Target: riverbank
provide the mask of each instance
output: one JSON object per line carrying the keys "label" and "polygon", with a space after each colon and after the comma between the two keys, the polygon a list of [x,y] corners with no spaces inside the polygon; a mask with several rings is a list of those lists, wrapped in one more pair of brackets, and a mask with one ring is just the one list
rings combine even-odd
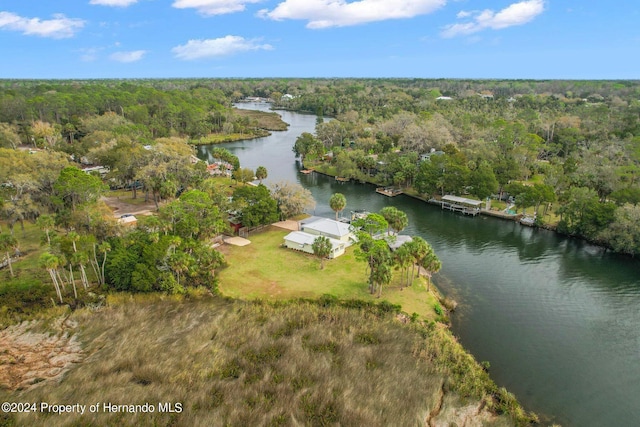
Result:
{"label": "riverbank", "polygon": [[[99,409],[56,413],[45,411],[0,414],[2,425],[194,425],[286,425],[291,418],[305,425],[479,425],[503,426],[525,425],[535,418],[523,412],[510,394],[496,386],[487,375],[450,335],[437,326],[402,321],[392,306],[380,304],[361,304],[329,298],[313,301],[250,302],[195,294],[189,296],[131,295],[109,296],[108,304],[97,310],[79,310],[67,315],[63,323],[55,320],[21,326],[20,332],[67,337],[81,350],[68,371],[55,381],[43,377],[18,390],[0,387],[0,398],[7,402],[40,402],[86,406],[98,403]],[[129,405],[151,406],[153,410],[128,410]],[[105,401],[109,406],[122,405],[118,410],[104,410]]]}
{"label": "riverbank", "polygon": [[[514,221],[498,221],[482,216],[474,218],[442,211],[411,197],[386,197],[376,194],[371,186],[343,184],[321,174],[303,174],[291,151],[292,142],[303,132],[313,132],[317,117],[281,111],[284,119],[293,125],[289,131],[272,135],[266,141],[229,144],[229,148],[248,168],[263,165],[268,168],[271,182],[286,180],[299,183],[312,192],[316,202],[315,215],[331,217],[336,215],[327,204],[333,192],[342,192],[347,199],[347,210],[366,209],[377,212],[386,206],[393,206],[407,213],[409,225],[404,233],[422,237],[430,243],[443,263],[443,269],[434,279],[444,295],[453,297],[459,304],[452,319],[451,330],[478,360],[491,362],[491,378],[518,396],[526,407],[546,416],[545,425],[556,423],[565,426],[598,426],[610,424],[612,412],[618,425],[638,425],[637,408],[640,404],[638,382],[629,380],[637,377],[639,371],[634,348],[639,332],[637,326],[640,322],[640,264],[634,260],[616,255],[579,239],[568,239],[562,234],[521,226]],[[265,108],[269,106],[247,106],[247,108]]]}
{"label": "riverbank", "polygon": [[[504,212],[500,210],[488,210],[480,207],[479,215],[487,216],[513,222],[519,222],[523,218],[523,214],[512,214]],[[550,224],[544,223],[542,224],[534,223],[526,226],[543,229],[557,233],[557,234],[573,238],[577,238],[606,249],[610,249],[598,242],[591,241],[585,238],[576,236],[572,236],[562,233],[557,230],[557,224]],[[411,187],[402,189],[402,194],[419,201],[435,205],[440,206],[439,202],[425,197],[421,195]],[[338,180],[338,177],[326,171],[324,168],[314,165],[305,170],[321,174]],[[366,177],[364,180],[357,180],[358,184],[369,184],[377,187],[382,184]],[[344,182],[356,181],[352,179],[345,179],[343,178],[339,181]]]}
{"label": "riverbank", "polygon": [[[215,133],[196,139],[189,140],[190,144],[196,146],[218,144],[261,138],[270,136],[272,131],[287,131],[289,124],[283,121],[281,116],[275,112],[271,112],[234,108],[231,113],[240,126],[244,131],[239,132]],[[234,128],[238,127],[234,125]]]}
{"label": "riverbank", "polygon": [[200,139],[192,139],[188,141],[190,145],[198,146],[219,144],[239,141],[250,140],[270,136],[272,133],[266,130],[258,129],[253,133],[249,134],[243,133],[219,134],[211,134],[205,137],[201,137]]}

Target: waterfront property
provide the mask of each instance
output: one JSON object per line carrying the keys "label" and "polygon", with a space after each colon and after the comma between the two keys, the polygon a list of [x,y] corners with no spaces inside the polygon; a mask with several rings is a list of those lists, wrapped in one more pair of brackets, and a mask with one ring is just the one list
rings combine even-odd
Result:
{"label": "waterfront property", "polygon": [[348,246],[352,244],[354,240],[354,236],[349,225],[342,222],[326,218],[315,217],[311,217],[299,222],[299,231],[293,231],[284,237],[284,246],[291,249],[298,250],[308,253],[313,254],[313,243],[317,237],[322,236],[329,238],[332,248],[329,258],[335,258],[343,254]]}
{"label": "waterfront property", "polygon": [[[284,237],[284,244],[287,248],[301,251],[307,253],[312,254],[314,253],[312,245],[319,236],[300,231],[294,231]],[[346,247],[346,243],[332,238],[329,238],[332,248],[328,258],[332,259],[344,254]]]}
{"label": "waterfront property", "polygon": [[350,225],[342,222],[327,218],[311,217],[304,220],[300,221],[300,231],[316,236],[324,236],[345,243],[348,247],[353,243],[354,237]]}
{"label": "waterfront property", "polygon": [[478,200],[470,199],[451,195],[447,195],[442,197],[441,202],[441,209],[448,209],[455,212],[460,212],[466,215],[470,215],[474,216],[480,213],[480,206],[482,202]]}

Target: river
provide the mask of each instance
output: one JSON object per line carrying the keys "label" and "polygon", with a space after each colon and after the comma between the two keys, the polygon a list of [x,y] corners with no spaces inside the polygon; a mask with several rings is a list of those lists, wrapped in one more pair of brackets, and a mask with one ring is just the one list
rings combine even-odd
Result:
{"label": "river", "polygon": [[[306,175],[299,173],[300,165],[290,147],[302,132],[314,132],[316,116],[280,111],[284,121],[290,124],[289,130],[254,140],[229,143],[223,146],[238,156],[243,167],[265,166],[268,171],[267,184],[285,180],[299,183],[311,191],[317,203],[314,215],[334,216],[328,205],[329,196],[337,191],[346,195],[347,211],[357,209],[378,211],[385,206],[395,206],[408,214],[409,226],[402,234],[420,235],[431,243],[444,266],[434,280],[443,293],[454,298],[460,304],[452,318],[452,330],[464,346],[480,361],[489,361],[491,378],[517,396],[524,406],[563,426],[640,426],[640,261],[607,253],[598,247],[548,231],[528,228],[514,222],[481,216],[471,217],[462,216],[405,196],[390,198],[375,193],[373,186],[353,183],[340,184],[331,178],[316,174]],[[240,104],[241,108],[268,110],[268,104]],[[207,158],[209,147],[199,147],[199,157]]]}

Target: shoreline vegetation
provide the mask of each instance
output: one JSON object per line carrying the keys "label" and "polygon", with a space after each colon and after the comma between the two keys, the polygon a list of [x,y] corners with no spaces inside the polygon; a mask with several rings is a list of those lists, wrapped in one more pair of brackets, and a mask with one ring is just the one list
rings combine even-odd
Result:
{"label": "shoreline vegetation", "polygon": [[190,139],[189,144],[197,146],[202,145],[218,144],[259,138],[271,135],[271,131],[286,131],[289,125],[283,121],[281,116],[275,112],[266,112],[262,111],[233,108],[232,115],[240,120],[243,125],[244,132],[240,133],[235,132],[225,133],[214,133],[195,139]]}
{"label": "shoreline vegetation", "polygon": [[[50,353],[32,370],[35,376],[27,379],[14,391],[9,387],[0,392],[6,400],[25,399],[69,401],[89,396],[125,405],[109,388],[116,382],[139,398],[133,404],[144,404],[148,399],[179,400],[184,406],[184,415],[173,415],[173,419],[197,426],[216,416],[234,423],[268,422],[268,416],[281,421],[292,414],[311,424],[319,420],[349,424],[353,414],[350,405],[335,397],[352,391],[343,368],[370,375],[371,382],[360,379],[363,387],[377,387],[381,382],[405,389],[408,381],[387,376],[391,371],[421,382],[421,392],[411,393],[411,411],[402,416],[427,423],[454,422],[461,424],[474,420],[497,426],[527,425],[538,417],[523,410],[513,395],[492,383],[486,366],[477,362],[457,341],[442,321],[446,322],[435,287],[427,291],[424,276],[402,290],[395,280],[385,290],[381,301],[366,292],[365,266],[353,259],[353,251],[326,263],[325,270],[319,270],[316,258],[279,247],[285,231],[272,227],[249,236],[253,244],[243,247],[223,246],[229,266],[220,271],[219,295],[210,299],[208,290],[193,289],[182,295],[112,293],[103,298],[97,290],[81,291],[80,298],[89,302],[83,307],[63,305],[50,310],[43,307],[27,317],[33,320],[16,325],[17,334],[2,337],[6,353],[2,363],[10,368],[21,357],[15,344],[29,338],[34,346],[19,347],[21,354],[38,354],[38,345],[56,336],[66,336],[56,351],[44,346]],[[192,372],[193,365],[182,366],[175,345],[167,347],[170,354],[160,366],[154,358],[163,342],[179,341],[170,334],[182,334],[185,348],[198,349],[195,362],[204,371]],[[55,417],[62,424],[79,420],[98,424],[130,421],[131,413]],[[379,423],[379,402],[369,402],[355,421]],[[28,414],[6,418],[2,421],[51,426],[51,417],[27,419]],[[165,423],[165,414],[136,414],[136,423]],[[323,366],[338,364],[337,372],[297,365],[298,360]],[[46,359],[53,354],[55,360],[73,359],[71,363],[47,368]],[[235,307],[213,319],[208,312],[221,306]],[[238,420],[232,406],[244,401],[245,415]],[[209,347],[222,348],[224,356],[207,359]],[[99,387],[86,386],[95,375],[101,378]],[[186,389],[182,380],[195,384],[195,392]],[[282,401],[294,402],[294,408],[281,408]],[[242,335],[237,333],[238,324],[244,325]],[[391,388],[387,395],[402,393]],[[28,234],[36,228],[27,223]],[[335,390],[331,397],[322,390]],[[91,353],[91,364],[83,358]],[[140,327],[132,331],[131,321]],[[99,389],[107,390],[107,395],[100,395]]]}
{"label": "shoreline vegetation", "polygon": [[[0,414],[0,421],[10,425],[68,425],[72,423],[99,425],[125,424],[188,425],[290,425],[292,419],[307,425],[414,425],[465,425],[471,422],[497,426],[526,425],[538,418],[523,411],[512,395],[492,382],[489,376],[446,330],[437,324],[402,320],[397,307],[390,304],[338,299],[330,296],[269,302],[237,300],[208,295],[196,289],[183,296],[117,294],[108,296],[105,306],[93,309],[85,308],[66,313],[63,317],[25,324],[18,339],[37,334],[78,337],[73,341],[82,345],[81,362],[77,360],[61,381],[37,380],[16,390],[0,388],[0,397],[7,401],[77,402],[81,405],[105,401],[115,405],[155,405],[155,412],[100,411],[82,414],[66,413],[53,415],[44,413]],[[157,410],[158,404],[166,402],[182,407],[180,412],[167,413]]]}

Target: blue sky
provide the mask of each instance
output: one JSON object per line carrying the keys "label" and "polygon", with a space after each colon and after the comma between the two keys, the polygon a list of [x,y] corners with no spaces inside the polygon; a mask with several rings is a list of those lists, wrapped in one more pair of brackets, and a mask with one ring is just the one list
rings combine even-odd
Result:
{"label": "blue sky", "polygon": [[631,0],[486,0],[107,0],[0,0],[0,78],[127,78],[216,77],[366,77],[568,79],[640,79],[640,4]]}

